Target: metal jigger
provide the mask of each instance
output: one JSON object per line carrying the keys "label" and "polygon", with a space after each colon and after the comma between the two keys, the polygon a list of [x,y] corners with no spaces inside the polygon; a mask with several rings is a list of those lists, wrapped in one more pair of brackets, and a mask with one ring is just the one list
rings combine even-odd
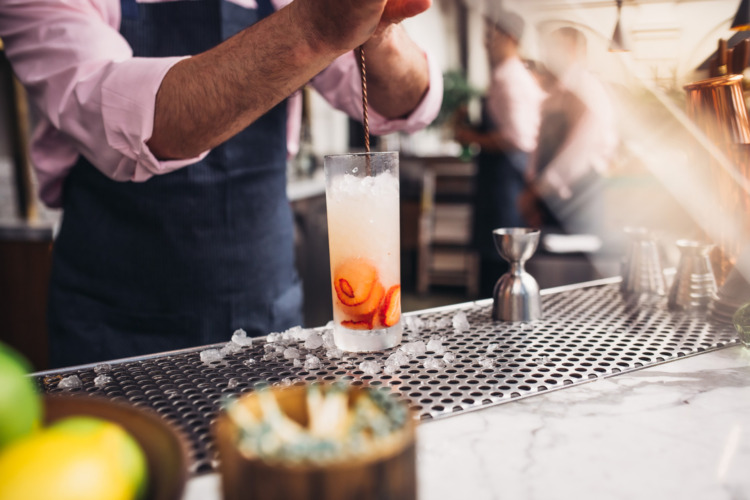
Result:
{"label": "metal jigger", "polygon": [[524,268],[524,264],[535,252],[539,241],[540,230],[526,228],[501,228],[493,231],[494,242],[497,250],[501,257],[510,263],[510,270],[499,279],[495,286],[493,296],[493,308],[492,315],[494,320],[511,321],[532,321],[541,319],[542,311],[539,287],[536,281]]}
{"label": "metal jigger", "polygon": [[682,310],[701,311],[707,310],[710,304],[716,299],[717,287],[709,255],[715,245],[689,240],[679,240],[676,245],[680,250],[681,256],[674,282],[670,290],[668,301],[668,306],[672,309]]}
{"label": "metal jigger", "polygon": [[625,233],[629,236],[630,242],[623,266],[621,288],[623,294],[631,296],[661,296],[666,295],[666,284],[659,245],[648,230],[644,228],[625,228]]}

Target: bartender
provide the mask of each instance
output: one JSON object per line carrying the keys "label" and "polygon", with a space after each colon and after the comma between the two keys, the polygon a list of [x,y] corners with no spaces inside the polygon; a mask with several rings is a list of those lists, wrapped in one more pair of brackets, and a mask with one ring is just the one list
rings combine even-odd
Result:
{"label": "bartender", "polygon": [[63,366],[225,341],[237,327],[258,335],[300,324],[302,295],[294,265],[292,216],[285,192],[287,152],[299,139],[286,131],[298,129],[298,98],[286,99],[309,81],[333,106],[361,119],[360,79],[353,49],[363,44],[367,60],[372,133],[417,130],[432,121],[441,105],[442,85],[439,71],[397,23],[428,8],[431,0],[231,0],[72,0],[4,0],[0,6],[0,31],[9,59],[41,118],[33,136],[32,155],[42,200],[51,207],[63,207],[63,221],[54,248],[48,314],[52,366]]}
{"label": "bartender", "polygon": [[494,228],[511,227],[522,227],[526,225],[518,208],[518,199],[525,186],[525,177],[529,155],[537,146],[541,106],[546,96],[519,56],[519,46],[526,23],[519,14],[504,9],[500,3],[490,4],[485,16],[485,41],[490,67],[491,80],[482,108],[482,124],[476,129],[464,127],[457,129],[456,138],[460,143],[477,145],[481,148],[477,160],[478,169],[474,213],[473,235],[474,245],[480,256],[480,294],[491,297],[496,280],[509,268],[495,250],[492,232]]}

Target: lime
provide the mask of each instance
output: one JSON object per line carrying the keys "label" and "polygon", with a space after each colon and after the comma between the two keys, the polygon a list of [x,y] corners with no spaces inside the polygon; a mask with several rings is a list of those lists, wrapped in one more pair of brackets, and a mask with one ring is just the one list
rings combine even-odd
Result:
{"label": "lime", "polygon": [[0,450],[15,440],[29,434],[38,427],[41,420],[41,400],[33,380],[26,374],[30,372],[30,367],[26,360],[15,350],[0,342]]}
{"label": "lime", "polygon": [[147,477],[147,463],[144,453],[134,439],[119,425],[104,420],[88,417],[69,417],[26,439],[19,440],[7,447],[0,455],[0,500],[22,499],[31,500],[42,500],[54,498],[60,500],[130,500],[143,498],[146,491]]}

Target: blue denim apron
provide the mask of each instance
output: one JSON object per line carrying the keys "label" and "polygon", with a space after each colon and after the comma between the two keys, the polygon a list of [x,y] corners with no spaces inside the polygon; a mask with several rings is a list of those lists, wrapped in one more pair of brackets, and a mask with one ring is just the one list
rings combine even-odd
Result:
{"label": "blue denim apron", "polygon": [[[54,249],[48,316],[52,366],[62,366],[183,348],[228,340],[235,328],[243,328],[254,336],[300,324],[302,295],[294,265],[292,215],[286,195],[286,106],[283,102],[230,140],[211,151],[205,159],[188,167],[138,183],[112,181],[81,156],[64,183],[64,218]],[[135,57],[158,57],[194,54],[207,50],[274,11],[269,0],[260,0],[258,10],[246,9],[222,0],[194,0],[144,4],[122,0],[122,34],[132,46]]]}

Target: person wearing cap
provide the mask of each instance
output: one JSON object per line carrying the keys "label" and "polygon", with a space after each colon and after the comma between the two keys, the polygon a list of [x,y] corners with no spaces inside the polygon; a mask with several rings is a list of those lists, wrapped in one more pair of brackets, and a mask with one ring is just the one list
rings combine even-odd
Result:
{"label": "person wearing cap", "polygon": [[440,70],[410,38],[398,22],[428,9],[431,0],[187,0],[3,0],[0,4],[0,32],[9,60],[40,116],[31,151],[43,202],[64,210],[60,232],[54,244],[48,315],[51,366],[66,366],[209,344],[227,340],[240,327],[253,337],[289,328],[301,322],[302,291],[295,267],[293,221],[286,190],[286,159],[298,146],[301,109],[298,89],[309,82],[331,105],[361,120],[361,86],[356,49],[363,45],[367,60],[371,131],[377,134],[421,129],[433,120],[441,106],[442,88]]}
{"label": "person wearing cap", "polygon": [[485,15],[485,42],[489,58],[491,80],[482,108],[482,122],[478,128],[458,128],[456,135],[457,140],[464,144],[474,144],[479,146],[477,184],[474,215],[474,244],[480,256],[480,291],[483,296],[490,296],[496,280],[506,269],[506,265],[497,254],[492,238],[492,230],[501,227],[517,227],[525,225],[518,208],[518,198],[524,187],[524,178],[530,153],[536,149],[540,117],[540,109],[546,95],[519,56],[519,43],[523,35],[525,23],[522,17],[513,12],[496,8]]}

